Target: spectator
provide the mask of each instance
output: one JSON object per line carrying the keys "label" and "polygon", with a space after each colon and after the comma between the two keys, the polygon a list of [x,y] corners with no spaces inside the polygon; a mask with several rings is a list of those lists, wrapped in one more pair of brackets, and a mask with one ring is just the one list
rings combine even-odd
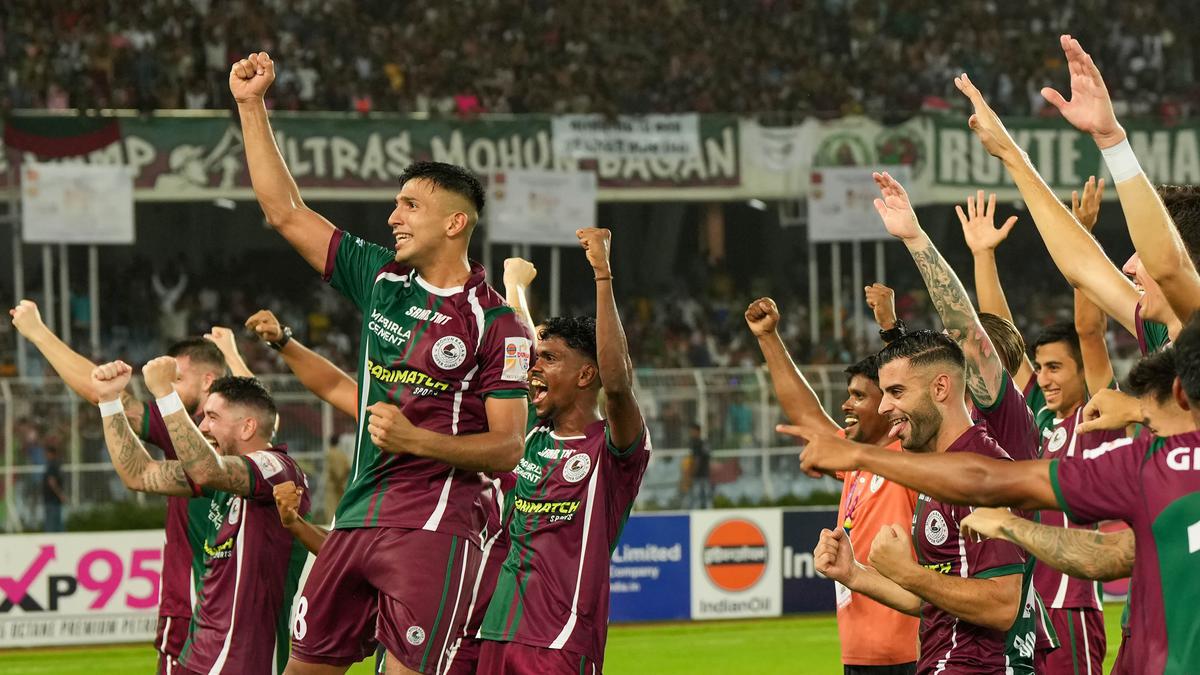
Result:
{"label": "spectator", "polygon": [[692,477],[688,503],[688,507],[694,509],[707,509],[712,507],[712,486],[710,472],[710,450],[704,437],[701,425],[693,422],[690,426],[690,452]]}
{"label": "spectator", "polygon": [[62,475],[57,450],[53,447],[47,447],[45,451],[45,464],[42,484],[44,516],[43,531],[48,532],[64,532],[63,507],[67,501],[62,482]]}

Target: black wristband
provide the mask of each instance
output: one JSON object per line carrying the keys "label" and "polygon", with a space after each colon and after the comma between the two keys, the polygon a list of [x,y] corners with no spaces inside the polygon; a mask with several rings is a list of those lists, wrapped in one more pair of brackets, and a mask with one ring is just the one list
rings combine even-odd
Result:
{"label": "black wristband", "polygon": [[903,321],[899,319],[897,319],[893,327],[889,329],[879,331],[879,335],[882,340],[889,343],[898,339],[906,334],[906,327]]}
{"label": "black wristband", "polygon": [[292,339],[292,329],[286,326],[282,328],[280,340],[276,341],[269,341],[265,343],[272,349],[276,351],[282,350],[287,343]]}

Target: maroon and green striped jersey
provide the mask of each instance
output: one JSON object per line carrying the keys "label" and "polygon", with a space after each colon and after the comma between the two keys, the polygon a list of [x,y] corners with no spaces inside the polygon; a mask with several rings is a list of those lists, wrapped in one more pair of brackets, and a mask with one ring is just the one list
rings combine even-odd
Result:
{"label": "maroon and green striped jersey", "polygon": [[196,605],[180,661],[188,671],[213,675],[278,675],[288,661],[291,608],[308,552],[281,523],[273,495],[273,486],[289,481],[304,488],[298,513],[304,518],[311,508],[306,476],[282,446],[254,452],[242,457],[249,472],[250,488],[248,496],[213,490],[195,490],[210,497],[210,509],[206,515],[205,572],[198,585]]}
{"label": "maroon and green striped jersey", "polygon": [[1052,461],[1049,475],[1060,507],[1074,522],[1089,523],[1104,520],[1124,520],[1132,529],[1136,538],[1134,567],[1130,592],[1130,634],[1121,651],[1130,650],[1128,663],[1138,664],[1140,673],[1181,675],[1195,672],[1200,660],[1200,588],[1193,578],[1200,567],[1200,430],[1165,438],[1143,435],[1115,440],[1083,451],[1086,461]]}
{"label": "maroon and green striped jersey", "polygon": [[359,426],[349,484],[336,512],[336,529],[385,526],[436,531],[464,537],[482,547],[487,518],[483,494],[492,486],[489,475],[456,469],[445,463],[408,454],[388,454],[375,447],[366,431],[367,407],[380,401],[395,404],[415,426],[442,434],[473,434],[488,431],[485,398],[526,398],[532,337],[500,295],[486,284],[483,267],[472,262],[470,277],[462,287],[439,288],[423,280],[414,268],[395,263],[393,251],[337,230],[331,240],[324,277],[363,311],[358,372]]}
{"label": "maroon and green striped jersey", "polygon": [[631,510],[650,456],[651,444],[645,428],[637,441],[627,448],[615,448],[608,436],[608,424],[603,419],[588,426],[583,436],[558,436],[549,421],[540,421],[527,435],[524,456],[516,468],[517,484],[505,498],[510,546],[480,632],[482,639],[576,652],[599,664],[603,662],[609,611],[609,566],[611,553]]}
{"label": "maroon and green striped jersey", "polygon": [[1170,339],[1166,325],[1142,317],[1142,308],[1140,299],[1134,310],[1134,320],[1136,331],[1136,337],[1140,352],[1144,356],[1158,352],[1170,345]]}

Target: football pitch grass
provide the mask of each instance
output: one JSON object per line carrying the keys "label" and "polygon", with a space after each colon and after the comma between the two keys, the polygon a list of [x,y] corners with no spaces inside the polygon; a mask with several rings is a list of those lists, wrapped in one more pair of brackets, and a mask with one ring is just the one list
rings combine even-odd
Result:
{"label": "football pitch grass", "polygon": [[[604,671],[611,674],[680,675],[696,673],[754,673],[758,675],[821,675],[841,673],[836,623],[832,614],[759,620],[625,625],[615,625],[610,628]],[[128,675],[153,672],[156,655],[150,646],[127,646],[0,651],[0,673],[7,675]],[[1109,648],[1104,671],[1110,670],[1120,638],[1119,621],[1122,605],[1108,604],[1105,612]],[[352,675],[369,675],[371,667],[362,662],[349,670]]]}

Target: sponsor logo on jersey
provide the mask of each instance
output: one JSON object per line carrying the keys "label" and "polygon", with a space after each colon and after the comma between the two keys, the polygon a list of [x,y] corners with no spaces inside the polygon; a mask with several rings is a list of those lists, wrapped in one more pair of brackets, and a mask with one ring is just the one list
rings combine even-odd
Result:
{"label": "sponsor logo on jersey", "polygon": [[444,392],[450,390],[450,385],[444,382],[435,379],[417,370],[405,368],[391,369],[378,364],[368,359],[367,366],[368,371],[375,380],[385,384],[398,384],[411,385],[418,393],[423,390],[435,395],[440,392]]}
{"label": "sponsor logo on jersey", "polygon": [[406,316],[420,320],[430,322],[436,325],[446,325],[451,319],[451,317],[427,308],[422,308],[414,306],[408,309]]}
{"label": "sponsor logo on jersey", "polygon": [[425,631],[419,626],[414,625],[408,628],[405,635],[406,639],[411,645],[418,646],[424,643],[426,636]]}
{"label": "sponsor logo on jersey", "polygon": [[523,337],[509,337],[505,339],[504,352],[504,366],[501,375],[501,379],[507,381],[522,382],[526,381],[530,363],[531,341]]}
{"label": "sponsor logo on jersey", "polygon": [[732,592],[744,591],[755,585],[762,578],[767,566],[769,553],[765,533],[751,521],[739,518],[733,518],[719,523],[709,532],[705,540],[702,560],[709,580],[719,589]]}
{"label": "sponsor logo on jersey", "polygon": [[948,575],[952,572],[953,563],[948,561],[947,562],[927,563],[922,566],[928,569],[944,575]]}
{"label": "sponsor logo on jersey", "polygon": [[204,545],[205,556],[210,559],[229,559],[232,555],[232,550],[237,538],[232,536],[225,541],[214,547],[206,541]]}
{"label": "sponsor logo on jersey", "polygon": [[373,310],[368,325],[368,329],[383,341],[394,346],[399,347],[405,344],[411,336],[411,330],[405,328],[398,323],[388,318],[377,310]]}
{"label": "sponsor logo on jersey", "polygon": [[263,478],[269,478],[283,471],[284,467],[282,461],[275,456],[275,453],[263,450],[251,453],[247,456],[261,471]]}
{"label": "sponsor logo on jersey", "polygon": [[1050,437],[1047,444],[1047,451],[1052,453],[1061,450],[1066,443],[1068,436],[1067,430],[1064,427],[1058,426]]}
{"label": "sponsor logo on jersey", "polygon": [[452,370],[461,366],[467,357],[467,348],[463,340],[457,336],[449,335],[441,338],[435,342],[431,352],[432,357],[436,365],[443,370]]}
{"label": "sponsor logo on jersey", "polygon": [[1181,471],[1200,470],[1200,448],[1178,447],[1168,452],[1166,462],[1168,467],[1177,471]]}
{"label": "sponsor logo on jersey", "polygon": [[562,520],[571,520],[581,504],[578,500],[548,501],[537,501],[529,500],[519,497],[515,497],[513,505],[515,510],[527,514],[544,514],[551,515],[551,522]]}
{"label": "sponsor logo on jersey", "polygon": [[938,510],[931,510],[926,518],[924,529],[926,540],[931,544],[938,547],[947,541],[949,533],[947,524],[943,515]]}
{"label": "sponsor logo on jersey", "polygon": [[871,478],[870,489],[871,493],[876,493],[884,485],[885,481],[884,477],[880,475],[876,475]]}
{"label": "sponsor logo on jersey", "polygon": [[591,458],[586,454],[581,453],[573,456],[564,463],[562,475],[565,480],[570,483],[577,483],[587,476],[591,468]]}
{"label": "sponsor logo on jersey", "polygon": [[518,465],[515,470],[519,477],[535,484],[541,482],[542,476],[540,467],[535,463],[526,458],[522,457]]}
{"label": "sponsor logo on jersey", "polygon": [[574,449],[566,447],[560,448],[548,447],[541,450],[537,455],[540,457],[553,460],[562,459],[570,456],[575,452]]}

